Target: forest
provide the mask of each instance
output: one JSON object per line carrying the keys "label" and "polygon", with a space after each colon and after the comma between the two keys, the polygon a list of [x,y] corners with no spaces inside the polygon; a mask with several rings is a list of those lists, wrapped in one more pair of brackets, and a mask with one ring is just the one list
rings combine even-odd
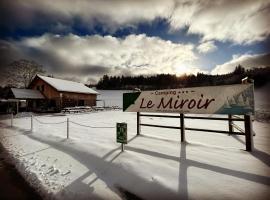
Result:
{"label": "forest", "polygon": [[222,85],[235,84],[240,83],[243,78],[247,77],[254,80],[255,87],[260,87],[266,84],[270,79],[270,67],[258,68],[254,68],[249,70],[245,70],[245,68],[238,64],[233,72],[226,74],[218,75],[214,75],[199,73],[196,75],[191,74],[187,75],[177,76],[173,74],[162,74],[147,76],[139,75],[141,76],[112,76],[104,75],[99,81],[96,86],[97,89],[117,90],[122,89],[131,89],[138,88],[142,90],[163,89],[169,89],[187,87],[207,86]]}

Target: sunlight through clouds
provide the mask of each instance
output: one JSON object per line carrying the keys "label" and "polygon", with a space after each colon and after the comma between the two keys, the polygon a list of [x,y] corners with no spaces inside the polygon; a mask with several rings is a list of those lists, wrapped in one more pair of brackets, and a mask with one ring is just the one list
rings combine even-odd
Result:
{"label": "sunlight through clouds", "polygon": [[[27,57],[34,59],[38,59],[42,62],[47,60],[47,70],[57,74],[60,73],[68,76],[76,74],[83,77],[89,76],[88,72],[97,77],[104,73],[108,73],[112,75],[134,75],[145,74],[143,75],[166,73],[175,73],[177,70],[177,74],[190,73],[196,73],[201,70],[192,66],[193,62],[197,60],[194,50],[194,46],[191,44],[174,43],[170,41],[163,40],[157,37],[149,37],[144,34],[136,35],[130,35],[124,38],[118,38],[110,36],[102,36],[98,35],[88,36],[79,36],[72,34],[66,36],[62,36],[49,34],[45,34],[42,36],[22,39],[21,41],[13,41],[12,43],[19,51]],[[57,65],[57,69],[53,68]]]}

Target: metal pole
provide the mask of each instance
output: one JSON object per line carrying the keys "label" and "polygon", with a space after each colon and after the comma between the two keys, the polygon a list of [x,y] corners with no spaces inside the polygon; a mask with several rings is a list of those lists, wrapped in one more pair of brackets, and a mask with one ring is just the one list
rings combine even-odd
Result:
{"label": "metal pole", "polygon": [[69,139],[69,118],[67,118],[67,139]]}
{"label": "metal pole", "polygon": [[140,135],[141,130],[140,123],[140,112],[137,112],[137,135]]}
{"label": "metal pole", "polygon": [[124,150],[124,145],[125,144],[121,143],[121,149],[122,153]]}
{"label": "metal pole", "polygon": [[184,118],[184,114],[180,114],[180,122],[181,136],[181,142],[185,142],[185,129]]}
{"label": "metal pole", "polygon": [[11,114],[11,127],[13,127],[13,111]]}
{"label": "metal pole", "polygon": [[33,115],[31,115],[31,132],[33,132]]}
{"label": "metal pole", "polygon": [[246,146],[246,151],[250,151],[250,153],[253,149],[253,137],[252,126],[251,115],[244,115],[245,132]]}
{"label": "metal pole", "polygon": [[233,123],[232,119],[232,115],[230,114],[229,113],[228,118],[229,132],[230,132],[229,135],[232,134],[233,130],[233,126],[232,123]]}

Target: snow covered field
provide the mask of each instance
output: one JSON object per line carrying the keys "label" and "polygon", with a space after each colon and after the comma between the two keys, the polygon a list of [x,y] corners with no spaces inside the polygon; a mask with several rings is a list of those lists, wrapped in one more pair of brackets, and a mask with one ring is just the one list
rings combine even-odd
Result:
{"label": "snow covered field", "polygon": [[[22,117],[14,119],[14,127],[10,127],[10,119],[1,119],[0,124],[0,140],[12,161],[23,175],[44,197],[60,199],[170,199],[267,199],[270,195],[270,146],[269,123],[254,122],[255,140],[255,150],[251,153],[245,151],[244,136],[230,136],[222,134],[201,132],[186,131],[187,143],[181,144],[179,130],[146,127],[142,127],[142,135],[136,137],[136,113],[124,113],[120,111],[103,111],[90,113],[59,115],[60,114],[35,116],[34,123],[34,133],[30,132],[30,117]],[[186,120],[186,126],[193,127],[226,130],[228,129],[227,122],[218,121]],[[128,126],[128,143],[125,148],[125,152],[121,152],[120,144],[116,143],[116,132],[115,128],[116,122],[126,122]],[[153,118],[142,118],[142,122],[155,124],[179,126],[179,119]],[[69,139],[66,139],[67,129],[67,117],[70,121]],[[76,123],[99,128],[93,128],[81,126]],[[54,124],[41,124],[43,123],[56,123]]]}
{"label": "snow covered field", "polygon": [[[14,120],[14,128],[9,128],[10,120],[1,120],[1,140],[11,157],[15,159],[17,167],[27,180],[46,196],[52,196],[58,199],[83,199],[91,197],[95,199],[122,199],[124,194],[120,193],[124,191],[128,194],[133,194],[144,199],[176,199],[181,197],[195,199],[263,199],[270,194],[270,171],[269,124],[254,122],[254,128],[256,132],[255,143],[256,150],[252,153],[244,151],[244,140],[242,136],[236,137],[211,133],[197,132],[187,132],[188,144],[180,144],[179,130],[151,128],[142,128],[142,135],[136,137],[136,114],[119,111],[105,111],[96,113],[82,114],[72,114],[65,116],[49,115],[36,117],[39,121],[56,123],[65,121],[68,116],[72,121],[91,126],[108,127],[114,127],[116,122],[128,122],[128,137],[129,141],[125,152],[121,153],[120,145],[116,143],[116,137],[115,128],[89,128],[70,123],[70,139],[66,139],[66,123],[52,125],[48,124],[41,124],[34,120],[34,132],[30,133],[30,117],[25,117]],[[228,126],[225,122],[206,123],[200,120],[195,121],[187,120],[187,126],[221,128]],[[146,122],[174,125],[178,124],[178,119],[142,119]]]}

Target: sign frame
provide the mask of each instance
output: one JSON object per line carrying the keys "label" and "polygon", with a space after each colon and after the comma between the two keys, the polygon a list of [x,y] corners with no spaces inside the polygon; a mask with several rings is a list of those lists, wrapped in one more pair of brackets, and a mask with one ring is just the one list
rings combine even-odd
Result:
{"label": "sign frame", "polygon": [[123,93],[123,111],[128,112],[148,112],[157,113],[155,112],[166,113],[201,114],[231,114],[235,115],[254,114],[254,85],[252,84],[241,84],[227,85],[215,86],[197,87],[173,89],[147,91],[128,93]]}

